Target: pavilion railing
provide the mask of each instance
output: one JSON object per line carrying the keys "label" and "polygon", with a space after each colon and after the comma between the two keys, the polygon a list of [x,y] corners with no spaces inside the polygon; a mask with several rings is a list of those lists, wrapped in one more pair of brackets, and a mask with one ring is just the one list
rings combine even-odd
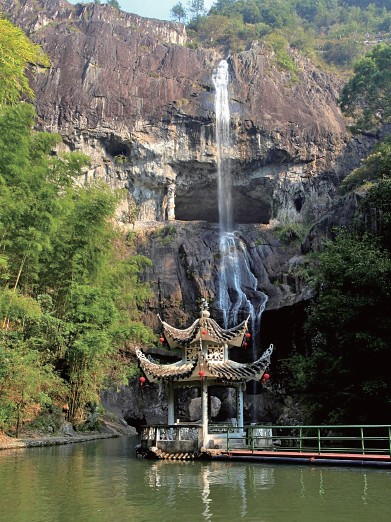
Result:
{"label": "pavilion railing", "polygon": [[230,434],[235,433],[241,432],[243,431],[243,427],[239,427],[234,423],[230,422],[232,423],[209,423],[208,428],[208,433],[211,434],[226,434],[229,429]]}
{"label": "pavilion railing", "polygon": [[158,441],[176,442],[183,441],[191,441],[197,444],[200,427],[198,424],[177,424],[175,425],[161,425],[145,426],[141,428],[141,441],[152,441],[156,447]]}
{"label": "pavilion railing", "polygon": [[[263,450],[267,448],[277,452],[295,452],[302,453],[309,452],[318,454],[325,453],[344,453],[368,455],[373,454],[387,455],[391,457],[391,425],[323,425],[319,426],[309,425],[287,426],[263,425],[252,425],[242,427],[244,434],[242,446],[249,450]],[[227,450],[233,450],[237,441],[236,428],[227,428]]]}

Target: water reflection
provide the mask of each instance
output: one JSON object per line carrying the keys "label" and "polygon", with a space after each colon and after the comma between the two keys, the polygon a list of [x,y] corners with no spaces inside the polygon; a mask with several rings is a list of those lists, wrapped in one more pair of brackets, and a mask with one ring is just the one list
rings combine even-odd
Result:
{"label": "water reflection", "polygon": [[323,474],[322,470],[319,470],[319,479],[320,477],[319,484],[319,495],[322,496],[326,493],[325,492],[323,485]]}
{"label": "water reflection", "polygon": [[200,463],[181,461],[156,461],[147,465],[144,470],[144,482],[153,491],[155,496],[161,494],[158,490],[163,489],[167,504],[173,507],[181,498],[185,492],[190,492],[194,503],[198,497],[202,504],[201,511],[203,519],[211,520],[215,514],[215,504],[221,510],[221,491],[229,489],[235,499],[239,518],[245,518],[248,512],[248,502],[261,491],[273,488],[275,469],[269,466],[265,467],[251,464],[246,465],[231,463],[212,462]]}
{"label": "water reflection", "polygon": [[202,515],[205,520],[211,520],[212,517],[212,513],[210,509],[210,504],[212,501],[210,497],[210,484],[209,480],[210,470],[208,467],[204,467],[201,472],[202,481],[203,485],[202,492],[202,500],[204,507],[204,511],[203,509]]}
{"label": "water reflection", "polygon": [[389,521],[391,472],[386,470],[306,467],[227,462],[153,462],[134,458],[133,446],[125,439],[62,447],[0,452],[0,520],[8,522],[107,522],[120,519],[141,522],[182,520],[186,522],[240,520],[263,522],[340,522]]}

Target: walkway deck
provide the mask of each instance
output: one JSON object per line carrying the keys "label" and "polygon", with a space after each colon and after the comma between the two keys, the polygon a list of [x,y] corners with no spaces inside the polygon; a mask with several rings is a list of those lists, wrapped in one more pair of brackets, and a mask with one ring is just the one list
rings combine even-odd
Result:
{"label": "walkway deck", "polygon": [[373,454],[345,453],[324,453],[306,452],[284,451],[242,450],[234,449],[230,451],[210,450],[211,456],[213,460],[238,461],[273,463],[319,465],[358,466],[381,467],[391,468],[391,459],[389,455]]}

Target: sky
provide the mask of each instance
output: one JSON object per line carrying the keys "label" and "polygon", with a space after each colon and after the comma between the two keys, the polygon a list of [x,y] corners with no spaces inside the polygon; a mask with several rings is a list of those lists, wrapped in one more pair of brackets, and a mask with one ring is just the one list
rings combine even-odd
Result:
{"label": "sky", "polygon": [[[170,10],[179,0],[118,0],[122,10],[128,12],[151,18],[155,18],[163,20],[170,20]],[[214,0],[204,0],[205,6],[208,10],[214,2]],[[70,3],[75,4],[81,0],[68,0]],[[187,0],[182,0],[182,3],[186,8]],[[101,4],[106,2],[103,0],[102,0]]]}

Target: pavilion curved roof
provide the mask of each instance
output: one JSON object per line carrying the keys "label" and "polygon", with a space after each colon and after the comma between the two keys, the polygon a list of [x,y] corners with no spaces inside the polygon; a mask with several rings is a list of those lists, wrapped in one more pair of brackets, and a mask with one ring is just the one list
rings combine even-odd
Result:
{"label": "pavilion curved roof", "polygon": [[189,377],[193,372],[197,364],[197,360],[186,362],[179,361],[175,363],[167,364],[161,364],[156,362],[145,356],[145,354],[140,350],[136,350],[136,354],[141,368],[147,376],[153,380],[161,379],[166,380],[184,379]]}
{"label": "pavilion curved roof", "polygon": [[270,345],[269,347],[259,359],[251,363],[240,363],[230,360],[223,362],[215,362],[211,363],[206,360],[206,365],[208,369],[212,374],[214,376],[224,380],[240,381],[247,380],[260,380],[268,365],[269,367],[271,355],[273,351],[273,345]]}
{"label": "pavilion curved roof", "polygon": [[197,358],[190,362],[179,361],[172,364],[161,364],[151,360],[145,356],[141,350],[136,350],[136,354],[141,368],[150,381],[161,380],[200,380],[201,378],[198,373],[199,369],[203,369],[205,378],[215,378],[227,381],[235,381],[242,382],[250,380],[260,380],[269,364],[274,345],[270,345],[261,357],[252,363],[240,363],[230,360],[223,362],[213,362],[206,360],[201,351]]}
{"label": "pavilion curved roof", "polygon": [[167,341],[171,348],[180,346],[189,345],[196,341],[201,339],[207,341],[219,343],[225,343],[229,346],[234,347],[240,347],[243,341],[243,337],[247,330],[249,317],[238,325],[229,329],[224,329],[219,326],[217,322],[209,317],[202,317],[196,320],[191,326],[186,329],[177,329],[165,322],[158,316],[162,324],[164,330],[164,334]]}

